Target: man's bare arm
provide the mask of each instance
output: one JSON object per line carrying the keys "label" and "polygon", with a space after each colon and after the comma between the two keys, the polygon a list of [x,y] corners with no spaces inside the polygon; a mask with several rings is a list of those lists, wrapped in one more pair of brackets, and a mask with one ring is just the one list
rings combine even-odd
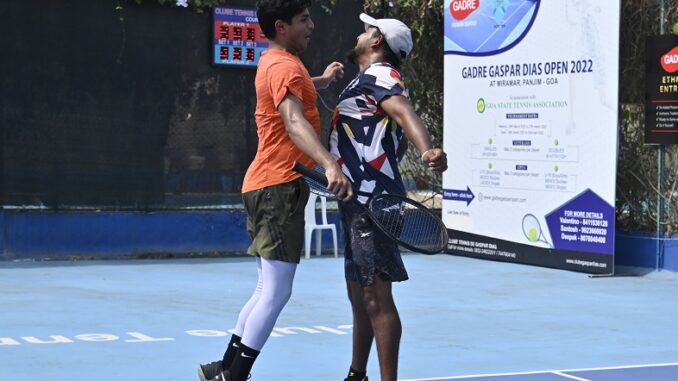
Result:
{"label": "man's bare arm", "polygon": [[403,96],[392,96],[387,98],[380,103],[382,109],[402,127],[407,137],[419,151],[422,155],[422,160],[427,163],[429,168],[435,171],[442,172],[447,169],[447,157],[443,150],[439,148],[433,148],[429,134],[422,121],[415,112],[411,104],[407,98]]}
{"label": "man's bare arm", "polygon": [[347,201],[353,197],[352,186],[330,154],[321,143],[319,138],[312,126],[304,117],[303,103],[299,98],[288,94],[283,100],[278,107],[288,133],[294,144],[303,152],[309,156],[315,161],[326,169],[326,176],[328,180],[328,190],[333,193],[340,199]]}

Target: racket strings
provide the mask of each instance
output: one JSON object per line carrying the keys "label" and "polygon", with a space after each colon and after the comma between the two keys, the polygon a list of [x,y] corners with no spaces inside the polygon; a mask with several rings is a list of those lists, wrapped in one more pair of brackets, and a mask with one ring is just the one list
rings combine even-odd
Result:
{"label": "racket strings", "polygon": [[446,229],[441,223],[439,219],[419,206],[399,197],[391,197],[385,196],[376,197],[370,204],[370,208],[374,218],[383,230],[403,243],[423,251],[434,252],[442,250],[447,245]]}
{"label": "racket strings", "polygon": [[[406,198],[397,195],[381,194],[373,197],[369,197],[367,206],[376,225],[388,235],[395,239],[405,246],[413,250],[432,254],[442,251],[447,245],[447,229],[440,219],[431,213],[426,207]],[[304,174],[303,178],[308,185],[312,193],[330,198],[334,198],[333,194],[327,190],[326,182],[319,181],[309,174]],[[325,171],[323,167],[317,167],[313,170],[324,177]],[[357,202],[361,202],[359,197]]]}

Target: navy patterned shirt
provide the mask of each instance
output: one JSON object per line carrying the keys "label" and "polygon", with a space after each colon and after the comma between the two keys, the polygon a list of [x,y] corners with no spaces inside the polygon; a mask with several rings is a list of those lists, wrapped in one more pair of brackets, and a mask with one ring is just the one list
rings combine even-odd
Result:
{"label": "navy patterned shirt", "polygon": [[[356,188],[366,192],[405,195],[405,188],[398,167],[397,152],[403,136],[403,129],[383,111],[380,104],[388,97],[398,95],[409,97],[408,92],[403,83],[401,73],[388,63],[380,62],[372,64],[354,78],[342,92],[332,122],[332,128],[329,140],[330,152],[342,169],[344,174],[352,181]],[[359,197],[358,201],[365,203],[366,197]]]}

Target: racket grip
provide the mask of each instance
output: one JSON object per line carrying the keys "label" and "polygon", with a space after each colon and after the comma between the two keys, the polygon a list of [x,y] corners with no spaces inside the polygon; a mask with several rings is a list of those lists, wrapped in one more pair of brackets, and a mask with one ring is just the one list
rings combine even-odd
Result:
{"label": "racket grip", "polygon": [[293,170],[301,174],[306,177],[310,178],[326,186],[328,183],[326,176],[295,161],[293,168]]}

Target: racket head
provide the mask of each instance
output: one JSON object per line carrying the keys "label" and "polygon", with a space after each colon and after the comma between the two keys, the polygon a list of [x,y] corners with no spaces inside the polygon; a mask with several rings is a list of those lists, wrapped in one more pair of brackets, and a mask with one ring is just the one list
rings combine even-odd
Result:
{"label": "racket head", "polygon": [[[436,254],[446,249],[448,242],[447,228],[438,216],[422,204],[402,196],[390,194],[375,194],[363,192],[354,189],[354,193],[368,198],[367,204],[363,205],[370,215],[376,227],[402,246],[410,250],[426,254]],[[309,186],[310,191],[316,194],[330,198],[335,196],[327,188],[327,180],[322,167],[311,169],[304,166],[299,163],[295,163],[294,170],[302,175]]]}
{"label": "racket head", "polygon": [[372,197],[366,206],[375,225],[388,236],[404,247],[413,251],[428,254],[438,254],[447,248],[448,240],[447,228],[439,217],[421,203],[402,196],[389,194],[380,194]]}

